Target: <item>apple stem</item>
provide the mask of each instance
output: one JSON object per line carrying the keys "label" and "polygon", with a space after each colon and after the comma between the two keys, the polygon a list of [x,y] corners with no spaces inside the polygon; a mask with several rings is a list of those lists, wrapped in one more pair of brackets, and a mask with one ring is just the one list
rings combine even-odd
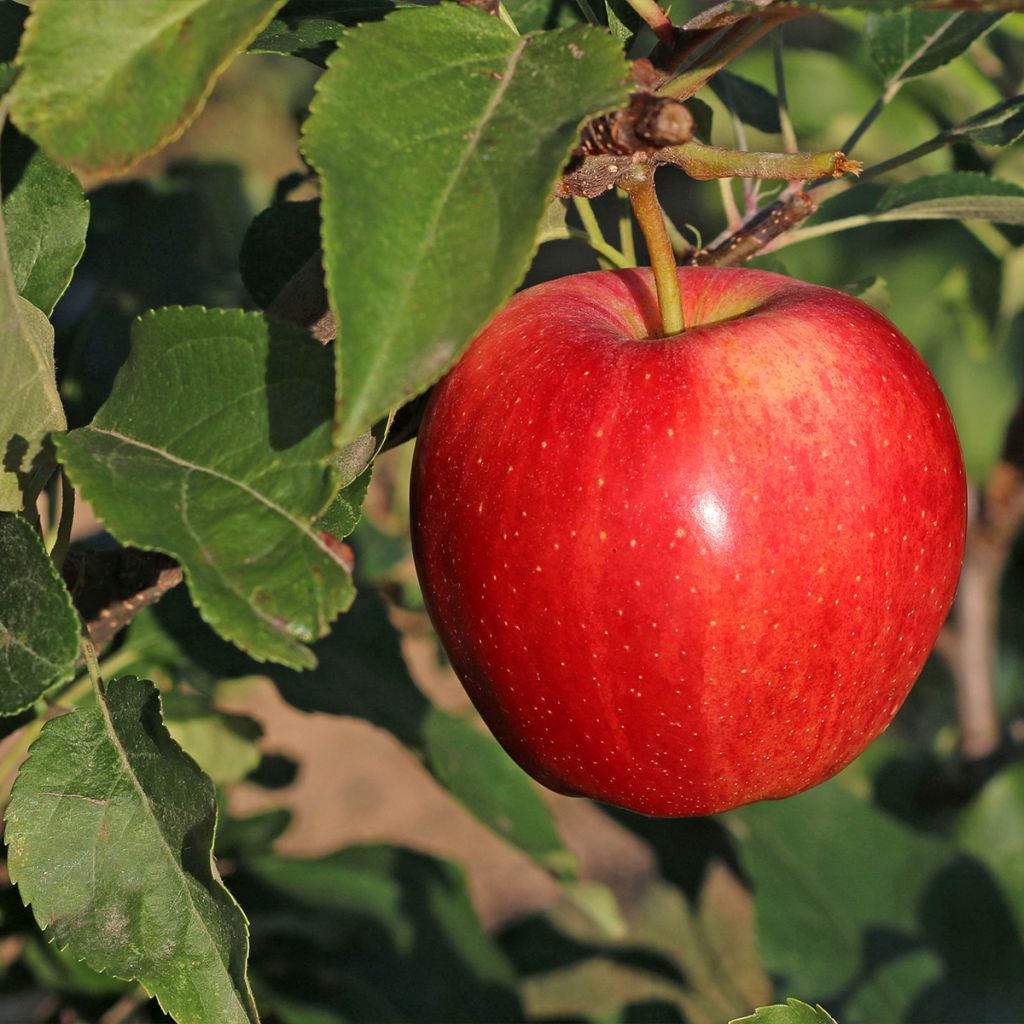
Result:
{"label": "apple stem", "polygon": [[662,335],[667,336],[681,333],[685,327],[676,260],[665,222],[665,216],[657,197],[654,182],[655,168],[639,162],[631,170],[629,174],[617,183],[629,194],[635,216],[645,239],[654,276],[661,318]]}

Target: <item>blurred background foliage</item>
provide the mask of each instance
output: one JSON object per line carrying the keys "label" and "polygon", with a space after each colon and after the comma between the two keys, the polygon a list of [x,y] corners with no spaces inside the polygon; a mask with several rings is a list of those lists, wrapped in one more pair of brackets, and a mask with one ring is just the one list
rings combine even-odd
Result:
{"label": "blurred background foliage", "polygon": [[[317,649],[321,667],[305,675],[260,667],[210,633],[180,591],[139,616],[107,660],[158,682],[170,731],[218,784],[222,812],[216,850],[220,869],[252,923],[252,980],[265,1019],[286,1024],[387,1021],[723,1022],[787,994],[824,1005],[843,1024],[1020,1022],[1024,1014],[1024,549],[1018,543],[1002,580],[996,681],[1005,741],[980,764],[958,756],[954,685],[946,664],[936,655],[890,730],[840,777],[802,796],[705,820],[653,820],[538,791],[480,728],[434,640],[420,600],[408,544],[407,484],[411,444],[378,459],[361,521],[351,539],[362,597]],[[296,141],[318,68],[304,59],[262,54],[235,61],[191,132],[124,178],[86,182],[92,211],[86,255],[56,312],[58,370],[72,427],[89,422],[127,353],[129,324],[144,309],[174,304],[263,306],[317,244],[316,186],[297,155]],[[787,246],[754,262],[816,283],[864,289],[918,346],[936,374],[954,411],[973,484],[982,484],[998,460],[1008,420],[1019,398],[1024,340],[1024,231],[985,224],[919,222],[876,225]],[[138,989],[94,973],[46,943],[7,882],[0,889],[0,1022],[163,1020]],[[787,25],[785,68],[795,127],[805,150],[838,147],[875,100],[881,82],[865,51],[863,16],[846,12]],[[1009,17],[962,58],[904,87],[857,149],[868,164],[887,158],[1019,90],[1024,67],[1024,24]],[[726,225],[721,190],[666,168],[660,178],[667,212],[683,233],[708,241]],[[948,146],[893,176],[982,169],[1024,187],[1024,150]],[[739,130],[719,92],[706,89],[716,145],[779,149],[779,137],[755,108]],[[594,255],[577,240],[543,245],[526,283],[595,268]],[[569,4],[511,0],[513,15],[539,28],[576,19]],[[771,50],[759,45],[730,69],[769,90],[774,88]],[[837,200],[848,214],[868,208],[880,189],[869,185]],[[612,236],[620,209],[609,195],[594,204]],[[10,745],[0,751],[10,786]],[[323,58],[309,24],[311,56]],[[78,543],[108,543],[96,532]]]}

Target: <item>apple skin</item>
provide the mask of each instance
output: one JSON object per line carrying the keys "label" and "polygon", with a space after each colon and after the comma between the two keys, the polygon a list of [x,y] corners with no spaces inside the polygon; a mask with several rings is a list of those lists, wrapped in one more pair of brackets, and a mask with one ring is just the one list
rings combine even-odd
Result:
{"label": "apple skin", "polygon": [[525,770],[549,788],[660,816],[705,815],[762,799],[790,796],[827,779],[853,760],[890,723],[923,666],[952,602],[962,561],[966,522],[966,480],[955,427],[938,386],[910,342],[882,315],[849,295],[754,269],[679,269],[687,331],[669,338],[653,338],[658,313],[650,271],[590,272],[521,291],[489,324],[431,397],[419,435],[412,474],[413,551],[428,610],[458,676],[495,737]]}

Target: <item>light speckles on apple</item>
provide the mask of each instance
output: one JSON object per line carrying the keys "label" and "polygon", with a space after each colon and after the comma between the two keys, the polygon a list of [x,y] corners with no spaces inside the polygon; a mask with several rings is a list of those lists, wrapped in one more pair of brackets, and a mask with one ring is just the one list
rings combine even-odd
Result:
{"label": "light speckles on apple", "polygon": [[622,323],[637,322],[636,296],[651,284],[643,273],[585,275],[522,292],[491,324],[431,401],[417,453],[413,540],[427,604],[470,695],[510,753],[543,782],[656,814],[694,814],[797,791],[840,769],[888,723],[920,668],[953,594],[963,536],[962,475],[948,413],[917,355],[883,318],[850,298],[753,271],[682,271],[684,294],[705,291],[705,313],[739,288],[773,298],[771,316],[757,312],[718,328],[633,345],[621,335]]}

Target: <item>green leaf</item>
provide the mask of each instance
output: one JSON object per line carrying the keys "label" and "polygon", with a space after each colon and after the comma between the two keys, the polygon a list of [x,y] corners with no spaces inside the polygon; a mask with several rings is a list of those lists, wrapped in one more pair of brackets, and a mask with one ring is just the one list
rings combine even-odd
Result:
{"label": "green leaf", "polygon": [[74,957],[66,950],[62,950],[46,940],[45,935],[38,932],[31,932],[23,937],[25,942],[21,955],[21,961],[29,969],[35,982],[42,988],[59,990],[62,994],[70,993],[101,999],[123,994],[131,989],[131,983],[96,972]]}
{"label": "green leaf", "polygon": [[390,419],[362,434],[342,449],[333,461],[338,473],[340,488],[331,504],[317,522],[317,528],[338,539],[343,539],[352,533],[362,518],[363,507],[373,471],[373,462],[390,428]]}
{"label": "green leaf", "polygon": [[[504,6],[520,33],[571,26],[583,20],[579,6],[572,0],[505,0]],[[632,10],[621,0],[617,6],[625,9],[621,12],[627,23]],[[613,32],[618,33],[610,15],[609,22]]]}
{"label": "green leaf", "polygon": [[4,0],[0,5],[0,62],[7,63],[13,61],[17,53],[19,46],[24,23],[28,15],[28,8],[13,0]]}
{"label": "green leaf", "polygon": [[760,1007],[751,1015],[734,1020],[729,1024],[836,1024],[834,1018],[820,1005],[812,1006],[797,999],[787,997],[786,1004]]}
{"label": "green leaf", "polygon": [[878,221],[913,219],[978,219],[1011,224],[1024,224],[1024,189],[1017,185],[974,172],[958,172],[949,174],[922,177],[890,188],[881,196],[871,219]]}
{"label": "green leaf", "polygon": [[262,734],[262,727],[249,716],[220,712],[209,699],[174,689],[164,694],[162,699],[165,723],[171,736],[216,785],[225,785],[240,781],[259,765],[261,755],[256,742]]}
{"label": "green leaf", "polygon": [[381,598],[368,591],[361,593],[348,614],[338,621],[329,637],[314,648],[319,663],[315,671],[299,674],[274,669],[270,673],[285,700],[303,710],[359,717],[391,733],[421,759],[426,769],[485,825],[553,872],[571,874],[574,860],[561,841],[548,809],[527,777],[492,738],[467,721],[432,705],[409,676],[395,632]]}
{"label": "green leaf", "polygon": [[78,646],[79,623],[68,592],[48,555],[36,530],[17,515],[0,512],[0,715],[14,714],[29,707],[51,687],[72,679]]}
{"label": "green leaf", "polygon": [[710,143],[712,130],[714,114],[713,108],[703,100],[696,97],[690,97],[686,102],[687,107],[694,119],[694,128],[697,138]]}
{"label": "green leaf", "polygon": [[[957,9],[964,7],[963,0],[725,0],[705,10],[689,20],[683,27],[689,29],[708,29],[728,26],[734,23],[737,16],[744,16],[765,18],[776,14],[780,7],[797,8],[808,11],[822,11],[849,10],[889,12],[895,10],[929,8]],[[975,11],[1012,11],[1020,9],[1017,0],[971,0],[971,8]]]}
{"label": "green leaf", "polygon": [[78,710],[47,722],[19,774],[6,815],[9,871],[40,925],[56,943],[97,970],[119,977],[139,980],[180,1024],[254,1022],[258,1019],[246,977],[247,929],[244,915],[222,884],[211,857],[217,807],[211,783],[170,738],[160,718],[160,698],[151,683],[127,677],[112,681],[94,708]]}
{"label": "green leaf", "polygon": [[153,312],[135,323],[131,355],[92,424],[63,437],[59,449],[67,470],[109,528],[123,543],[166,552],[182,562],[192,595],[204,617],[218,632],[260,660],[274,660],[295,667],[311,667],[316,661],[303,644],[327,633],[332,619],[350,603],[354,592],[348,570],[312,524],[334,496],[336,475],[332,467],[333,353],[299,329],[235,310],[178,309]]}
{"label": "green leaf", "polygon": [[419,6],[414,0],[290,0],[249,45],[249,52],[299,56],[322,67],[346,28],[367,21],[376,21],[400,7]]}
{"label": "green leaf", "polygon": [[317,521],[317,528],[340,540],[349,536],[357,526],[362,516],[363,506],[372,475],[372,465],[368,466],[353,480],[341,488],[329,508]]}
{"label": "green leaf", "polygon": [[246,233],[239,258],[239,267],[244,284],[257,304],[265,309],[286,284],[320,247],[320,232],[319,199],[301,201],[288,201],[276,203],[257,215]]}
{"label": "green leaf", "polygon": [[1018,96],[996,105],[975,115],[957,127],[948,130],[946,134],[952,138],[965,137],[975,142],[990,146],[1006,146],[1018,140],[1024,133],[1024,96]]}
{"label": "green leaf", "polygon": [[83,169],[108,172],[122,170],[179,135],[198,114],[215,80],[238,51],[245,48],[281,5],[284,0],[163,0],[159,3],[125,3],[121,0],[36,0],[26,26],[17,63],[23,68],[12,93],[13,120],[55,159]]}
{"label": "green leaf", "polygon": [[869,14],[865,23],[865,33],[869,54],[884,79],[891,84],[935,70],[961,54],[1004,16],[998,13],[923,11],[905,9],[887,13]]}
{"label": "green leaf", "polygon": [[18,294],[11,268],[5,225],[0,216],[0,384],[5,395],[0,407],[0,511],[18,511],[24,506],[24,491],[37,478],[45,478],[53,464],[53,451],[46,437],[50,432],[66,430],[66,420],[55,377],[53,328],[44,314]]}
{"label": "green leaf", "polygon": [[[604,0],[605,13],[608,26],[613,35],[623,43],[629,43],[644,26],[644,22],[629,5],[625,0]],[[551,26],[536,25],[531,27],[541,28]]]}
{"label": "green leaf", "polygon": [[736,114],[742,122],[751,126],[764,133],[781,133],[777,98],[761,85],[734,73],[721,71],[709,83],[713,91],[726,106]]}
{"label": "green leaf", "polygon": [[566,219],[568,206],[566,199],[554,199],[549,203],[538,229],[537,244],[539,245],[545,242],[564,239],[570,237]]}
{"label": "green leaf", "polygon": [[22,297],[49,315],[69,283],[75,268],[84,251],[90,209],[77,177],[70,171],[55,164],[25,136],[9,128],[4,134],[0,155],[0,180],[3,186],[3,215],[7,230],[9,255],[15,286]]}
{"label": "green leaf", "polygon": [[[1024,996],[1020,938],[1002,892],[981,865],[948,843],[914,832],[848,793],[842,778],[786,800],[754,804],[730,815],[747,873],[753,884],[760,946],[767,970],[789,988],[826,997],[839,992],[872,1012],[865,1020],[903,1020],[913,1005],[916,1019],[943,1019],[945,1004],[973,1005],[970,1019],[998,1019]],[[936,957],[955,988],[933,991]],[[932,954],[909,961],[904,958],[910,949]],[[870,870],[865,870],[864,850],[871,850]],[[973,925],[978,919],[987,922],[983,934]],[[890,937],[876,945],[875,935]],[[865,961],[865,949],[877,950]],[[934,1004],[927,1012],[929,994]]]}
{"label": "green leaf", "polygon": [[1024,933],[1024,766],[1017,764],[1006,768],[988,783],[963,813],[957,829],[958,839],[964,847],[985,863],[1006,889],[1017,917],[1020,928]]}
{"label": "green leaf", "polygon": [[537,244],[537,232],[554,185],[575,141],[582,120],[626,101],[626,67],[618,44],[603,31],[589,28],[563,29],[518,38],[496,19],[453,3],[427,9],[397,12],[380,23],[361,26],[346,35],[320,81],[305,130],[304,153],[321,174],[323,229],[328,292],[340,327],[342,378],[340,441],[351,440],[391,409],[437,380],[521,280]]}
{"label": "green leaf", "polygon": [[[454,865],[414,851],[382,846],[355,846],[315,859],[264,857],[245,861],[238,876],[239,893],[253,909],[254,963],[269,962],[275,976],[260,978],[271,990],[271,1003],[281,999],[312,1010],[312,1003],[343,1021],[382,1022],[400,1021],[468,1024],[522,1021],[514,970],[492,938],[482,928],[471,903],[462,871]],[[323,1015],[292,1017],[301,1021],[324,1020]]]}
{"label": "green leaf", "polygon": [[291,824],[292,818],[291,812],[284,808],[277,808],[267,811],[241,817],[232,817],[222,805],[219,813],[215,849],[216,858],[246,858],[256,854],[268,854],[274,842],[281,837]]}
{"label": "green leaf", "polygon": [[6,94],[17,78],[18,70],[14,64],[14,59],[19,47],[24,22],[28,14],[27,8],[14,0],[0,0],[0,95]]}
{"label": "green leaf", "polygon": [[863,302],[880,312],[884,313],[891,303],[891,298],[887,282],[883,277],[875,275],[846,285],[842,290],[858,298]]}
{"label": "green leaf", "polygon": [[[756,956],[749,899],[735,876],[720,862],[706,865],[694,906],[681,890],[658,879],[623,906],[625,934],[611,935],[592,914],[584,916],[577,902],[564,900],[541,920],[527,921],[510,929],[502,938],[524,979],[523,988],[529,1019],[686,1021],[690,1024],[720,1024],[770,996],[771,986]],[[677,834],[676,854],[687,840]]]}

